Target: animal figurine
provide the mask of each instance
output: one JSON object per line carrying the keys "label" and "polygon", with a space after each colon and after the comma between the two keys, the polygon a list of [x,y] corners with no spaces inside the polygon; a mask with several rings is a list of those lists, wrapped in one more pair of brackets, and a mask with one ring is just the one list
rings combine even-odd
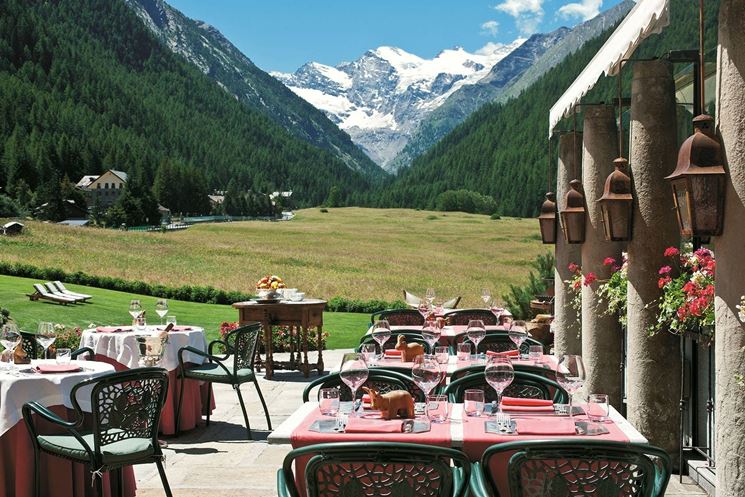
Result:
{"label": "animal figurine", "polygon": [[389,392],[385,394],[379,394],[377,390],[363,387],[363,390],[369,395],[371,403],[371,409],[380,411],[382,418],[388,420],[399,417],[405,419],[412,419],[415,417],[414,412],[414,401],[410,393],[404,390],[397,390]]}
{"label": "animal figurine", "polygon": [[419,355],[424,355],[424,348],[420,343],[415,343],[407,344],[406,339],[403,335],[399,335],[396,343],[395,349],[401,351],[402,362],[412,362]]}

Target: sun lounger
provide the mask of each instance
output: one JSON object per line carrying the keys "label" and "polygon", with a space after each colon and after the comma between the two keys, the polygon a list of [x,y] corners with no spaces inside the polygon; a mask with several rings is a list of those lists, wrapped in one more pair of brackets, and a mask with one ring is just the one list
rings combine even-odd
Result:
{"label": "sun lounger", "polygon": [[84,301],[92,298],[91,295],[75,292],[67,289],[62,282],[58,281],[54,281],[47,284],[48,287],[51,286],[55,287],[58,291],[65,295],[67,295],[71,297],[78,298]]}
{"label": "sun lounger", "polygon": [[36,291],[35,293],[26,295],[32,300],[37,300],[41,299],[56,302],[65,305],[69,303],[75,303],[79,301],[71,297],[54,294],[50,293],[47,288],[40,284],[34,284],[33,286]]}
{"label": "sun lounger", "polygon": [[67,297],[72,299],[76,302],[82,302],[86,299],[72,295],[59,291],[56,286],[50,282],[48,282],[42,285],[47,289],[49,293],[55,296],[62,297]]}

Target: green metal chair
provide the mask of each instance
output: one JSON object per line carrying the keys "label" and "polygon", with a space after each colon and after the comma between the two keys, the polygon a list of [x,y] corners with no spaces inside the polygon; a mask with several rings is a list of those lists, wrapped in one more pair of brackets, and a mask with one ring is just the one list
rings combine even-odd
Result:
{"label": "green metal chair", "polygon": [[376,321],[386,319],[391,326],[417,326],[421,327],[424,323],[424,319],[417,309],[389,309],[387,310],[379,311],[371,314],[371,324],[374,324]]}
{"label": "green metal chair", "polygon": [[[180,414],[182,406],[184,383],[186,379],[192,379],[209,383],[207,405],[211,407],[211,383],[219,383],[231,385],[237,394],[247,430],[248,440],[252,439],[250,424],[240,387],[243,383],[252,382],[256,389],[265,413],[268,429],[272,430],[271,421],[267,406],[257,380],[254,368],[254,359],[257,347],[257,343],[261,333],[261,324],[256,322],[238,328],[232,331],[222,340],[213,340],[208,346],[208,353],[190,346],[184,347],[178,350],[179,374],[182,379],[176,416],[176,434],[180,433]],[[197,366],[187,366],[184,360],[184,356],[187,352],[204,357],[206,362]],[[219,346],[228,353],[222,356],[213,355],[213,349]],[[232,354],[233,360],[232,366],[225,362]],[[206,421],[208,426],[210,419],[210,411],[208,408]]]}
{"label": "green metal chair", "polygon": [[[651,445],[590,440],[572,441],[558,441],[540,440],[498,444],[487,448],[480,461],[472,465],[470,490],[474,497],[535,497],[552,496],[575,497],[663,497],[673,467],[667,452]],[[506,462],[509,496],[498,493],[494,466],[499,467]]]}
{"label": "green metal chair", "polygon": [[[26,403],[22,409],[23,416],[30,433],[34,451],[34,496],[40,497],[40,452],[88,465],[96,483],[98,495],[103,495],[102,472],[117,471],[119,496],[123,495],[122,467],[146,463],[156,463],[165,492],[168,497],[172,496],[163,465],[163,457],[157,437],[160,417],[168,389],[168,373],[162,368],[140,368],[121,372],[116,372],[85,380],[74,386],[71,392],[71,400],[77,418],[73,421],[65,421],[44,406],[36,402]],[[90,430],[83,430],[84,416],[77,394],[80,389],[91,385],[90,401],[92,412],[92,426]],[[58,427],[64,429],[64,433],[47,435],[38,432],[34,414]]]}
{"label": "green metal chair", "polygon": [[[383,442],[345,442],[321,444],[292,450],[285,458],[282,467],[277,474],[277,487],[279,497],[312,497],[351,496],[357,497],[396,496],[463,497],[467,494],[471,468],[464,454],[454,449],[418,444]],[[303,474],[296,475],[293,471],[293,465],[299,458],[309,458]],[[296,478],[304,478],[306,490],[303,496],[296,485]]]}
{"label": "green metal chair", "polygon": [[470,320],[481,320],[486,325],[497,325],[498,323],[496,316],[489,310],[476,308],[474,309],[463,309],[453,310],[445,313],[444,318],[447,326],[464,325],[468,325]]}
{"label": "green metal chair", "polygon": [[[487,351],[499,352],[503,352],[516,349],[515,343],[509,337],[507,331],[488,331],[485,336],[479,344],[479,352],[483,353]],[[539,341],[529,336],[522,344],[520,348],[521,353],[528,355],[530,345],[539,345],[544,348],[545,353],[545,346]],[[464,333],[456,336],[450,352],[451,354],[455,354],[457,350],[457,345],[467,340],[467,335]]]}
{"label": "green metal chair", "polygon": [[[556,381],[556,373],[553,369],[539,366],[513,363],[514,371],[520,371],[546,377],[552,381]],[[485,364],[478,365],[469,366],[455,370],[451,376],[449,381],[453,382],[465,376],[475,373],[483,372],[485,368]]]}
{"label": "green metal chair", "polygon": [[[368,378],[362,386],[370,388],[375,388],[380,393],[386,393],[395,390],[404,390],[409,391],[416,402],[424,402],[425,400],[423,393],[410,377],[396,371],[392,371],[381,368],[373,368],[368,371]],[[340,401],[352,401],[351,391],[348,387],[341,379],[338,372],[317,378],[306,386],[303,392],[303,402],[308,402],[312,391],[318,387],[317,397],[321,388],[340,388]],[[357,398],[361,398],[364,393],[361,387],[357,390]]]}
{"label": "green metal chair", "polygon": [[[503,392],[505,396],[520,398],[529,398],[551,400],[555,403],[563,404],[568,402],[568,393],[557,383],[542,376],[515,370],[515,376],[513,381]],[[450,402],[461,403],[466,389],[483,389],[485,394],[485,401],[490,402],[497,400],[495,391],[487,382],[483,371],[470,374],[448,384],[444,391],[449,397]]]}

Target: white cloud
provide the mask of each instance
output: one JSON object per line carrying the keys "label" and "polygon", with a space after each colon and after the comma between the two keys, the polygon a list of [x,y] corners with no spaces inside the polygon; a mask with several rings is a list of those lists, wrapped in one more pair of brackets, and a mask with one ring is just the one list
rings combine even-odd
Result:
{"label": "white cloud", "polygon": [[498,33],[499,23],[495,20],[490,20],[485,22],[481,26],[481,34],[494,37]]}
{"label": "white cloud", "polygon": [[488,55],[492,54],[505,47],[505,45],[501,43],[489,42],[474,53],[480,55]]}
{"label": "white cloud", "polygon": [[562,6],[558,11],[559,15],[565,18],[577,17],[584,21],[591,19],[599,14],[602,4],[602,0],[581,0],[581,2],[575,3],[570,3]]}
{"label": "white cloud", "polygon": [[524,14],[528,13],[542,15],[543,11],[542,6],[543,0],[505,0],[504,2],[495,6],[495,9],[506,13],[516,18]]}
{"label": "white cloud", "polygon": [[543,19],[544,12],[542,6],[544,0],[507,0],[495,6],[496,10],[504,12],[515,18],[515,23],[517,27],[522,34],[531,34],[536,32]]}

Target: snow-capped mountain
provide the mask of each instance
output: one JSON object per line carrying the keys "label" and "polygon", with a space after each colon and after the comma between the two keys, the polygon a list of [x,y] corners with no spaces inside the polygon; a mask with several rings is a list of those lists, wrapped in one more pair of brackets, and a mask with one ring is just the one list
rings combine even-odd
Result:
{"label": "snow-capped mountain", "polygon": [[294,73],[271,73],[298,95],[323,111],[361,147],[376,162],[385,168],[404,146],[421,121],[463,85],[472,84],[486,76],[492,68],[524,43],[525,39],[519,39],[508,45],[490,45],[489,50],[470,53],[459,47],[442,51],[432,59],[424,59],[398,48],[385,46],[369,51],[353,62],[345,62],[333,67],[313,62],[305,64]]}

